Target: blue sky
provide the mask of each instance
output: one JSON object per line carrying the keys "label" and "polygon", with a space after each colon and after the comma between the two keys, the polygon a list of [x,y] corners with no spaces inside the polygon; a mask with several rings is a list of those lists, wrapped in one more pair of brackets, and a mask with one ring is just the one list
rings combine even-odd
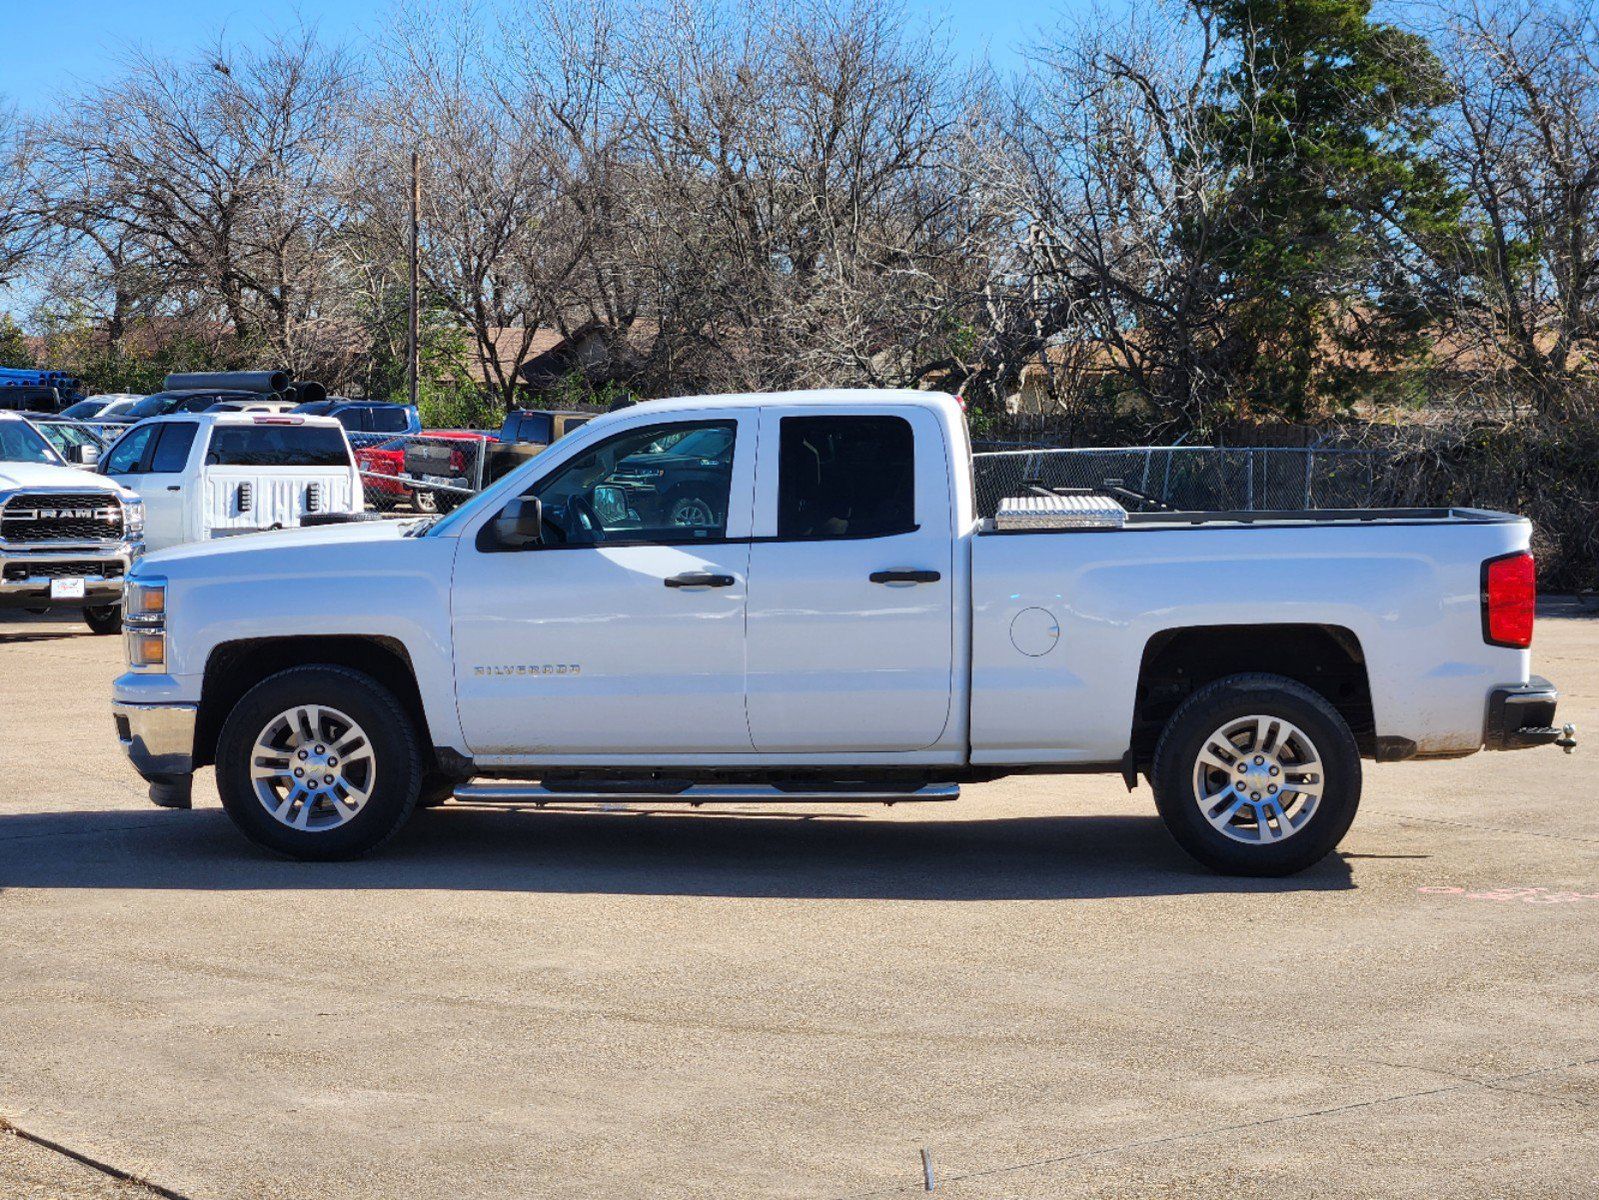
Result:
{"label": "blue sky", "polygon": [[[381,25],[389,6],[387,0],[55,0],[1,0],[5,46],[0,63],[0,94],[24,109],[45,108],[52,97],[82,81],[91,81],[115,70],[118,57],[129,43],[139,43],[161,54],[181,56],[210,40],[221,29],[243,39],[261,31],[293,24],[299,14],[331,39],[357,42]],[[1060,0],[1055,4],[1010,0],[905,0],[910,9],[944,19],[959,52],[974,55],[989,51],[999,64],[1011,59],[1017,42],[1040,23],[1051,23],[1051,12],[1087,9],[1089,0]]]}

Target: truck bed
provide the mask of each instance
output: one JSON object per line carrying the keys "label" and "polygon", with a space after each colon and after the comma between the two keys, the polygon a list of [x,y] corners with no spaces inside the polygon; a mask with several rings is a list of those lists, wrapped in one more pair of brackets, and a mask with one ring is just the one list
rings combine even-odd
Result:
{"label": "truck bed", "polygon": [[1480,745],[1484,698],[1491,688],[1527,678],[1528,652],[1485,645],[1481,630],[1482,563],[1527,548],[1531,528],[1523,518],[1477,509],[1433,508],[1273,512],[1169,512],[1129,514],[1123,528],[995,530],[990,519],[971,543],[971,741],[973,762],[1105,763],[1117,759],[1127,746],[1143,654],[1153,638],[1178,628],[1225,632],[1236,627],[1313,626],[1353,640],[1369,669],[1375,733],[1413,741],[1419,754],[1469,753]]}
{"label": "truck bed", "polygon": [[1090,527],[1013,529],[999,529],[992,518],[984,518],[979,528],[979,534],[1005,536],[1053,533],[1097,533],[1144,529],[1171,529],[1200,526],[1291,526],[1430,525],[1453,524],[1491,525],[1521,522],[1524,518],[1490,510],[1459,507],[1424,507],[1417,508],[1328,509],[1310,510],[1212,510],[1129,512],[1123,529]]}

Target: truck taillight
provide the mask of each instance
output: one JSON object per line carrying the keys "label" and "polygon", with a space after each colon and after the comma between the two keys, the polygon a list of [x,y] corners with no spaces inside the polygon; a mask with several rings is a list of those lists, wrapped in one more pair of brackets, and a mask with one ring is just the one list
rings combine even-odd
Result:
{"label": "truck taillight", "polygon": [[1493,645],[1514,648],[1528,648],[1532,641],[1536,599],[1535,566],[1533,555],[1525,552],[1518,552],[1485,561],[1482,571],[1482,617],[1484,640]]}

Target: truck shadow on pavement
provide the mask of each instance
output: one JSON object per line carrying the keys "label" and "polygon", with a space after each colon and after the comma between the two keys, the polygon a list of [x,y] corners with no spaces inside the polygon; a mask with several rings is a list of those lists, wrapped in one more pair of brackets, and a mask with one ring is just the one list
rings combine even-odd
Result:
{"label": "truck shadow on pavement", "polygon": [[82,811],[0,816],[0,888],[89,888],[203,890],[292,889],[411,889],[806,899],[1021,900],[1340,890],[1354,888],[1349,864],[1337,853],[1303,873],[1284,879],[1231,879],[1201,869],[1176,848],[1156,816],[1091,815],[886,821],[860,815],[679,813],[636,809],[621,812],[503,811],[452,806],[420,813],[397,838],[372,858],[348,863],[313,864],[279,861],[245,844],[222,812]]}

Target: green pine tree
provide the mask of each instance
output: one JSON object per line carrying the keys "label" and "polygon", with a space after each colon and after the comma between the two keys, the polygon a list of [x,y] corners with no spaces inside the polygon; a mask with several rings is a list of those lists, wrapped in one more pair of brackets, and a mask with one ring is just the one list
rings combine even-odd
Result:
{"label": "green pine tree", "polygon": [[1346,403],[1369,388],[1375,375],[1419,350],[1428,308],[1403,260],[1411,237],[1455,225],[1462,201],[1424,149],[1432,112],[1448,97],[1440,65],[1423,37],[1372,20],[1370,0],[1192,0],[1199,11],[1212,17],[1233,59],[1207,115],[1203,147],[1222,183],[1227,216],[1211,257],[1222,285],[1223,335],[1217,350],[1231,410],[1241,414],[1273,413],[1293,419]]}

